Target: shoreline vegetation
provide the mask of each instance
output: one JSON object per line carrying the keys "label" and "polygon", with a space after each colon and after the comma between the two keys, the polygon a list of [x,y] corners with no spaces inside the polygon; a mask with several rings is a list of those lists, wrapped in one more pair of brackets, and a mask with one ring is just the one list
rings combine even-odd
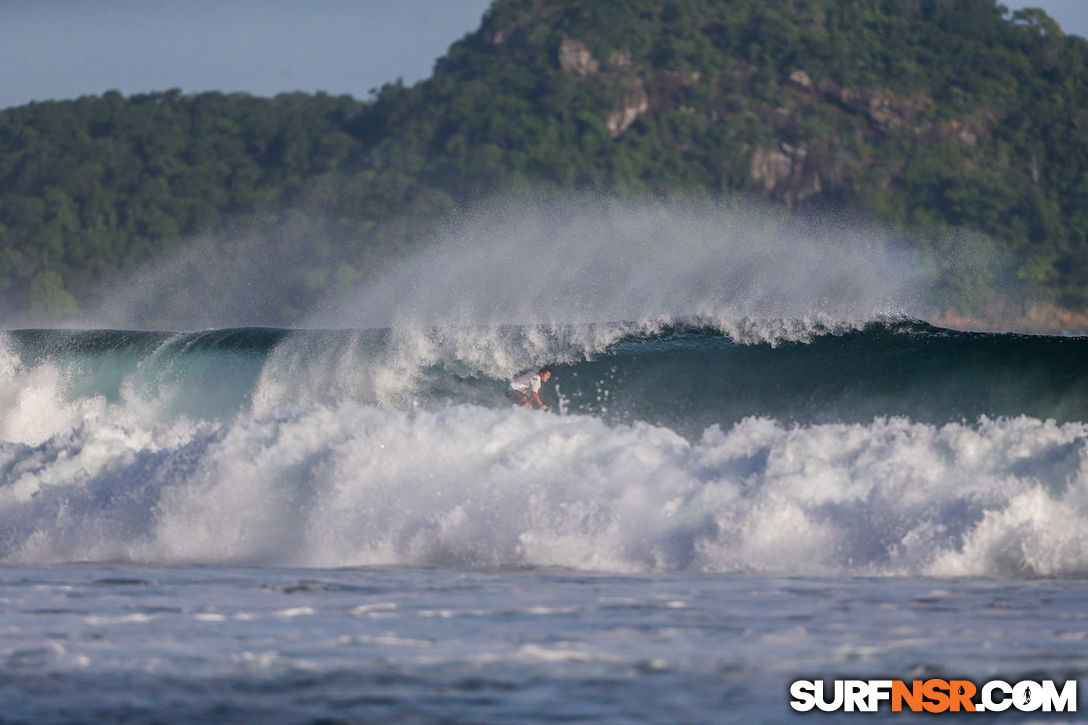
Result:
{"label": "shoreline vegetation", "polygon": [[[42,324],[86,315],[105,294],[136,279],[151,287],[163,266],[195,244],[219,264],[214,284],[223,289],[243,289],[255,279],[276,279],[275,293],[251,300],[252,315],[279,325],[301,321],[319,300],[353,288],[389,262],[404,257],[482,201],[500,194],[681,200],[687,195],[756,201],[804,217],[859,219],[902,236],[935,271],[939,282],[930,305],[949,326],[1088,333],[1088,40],[1068,36],[1042,10],[1009,11],[994,0],[636,0],[614,5],[582,0],[495,0],[477,30],[453,44],[430,78],[415,85],[388,83],[366,100],[293,92],[274,97],[171,91],[126,97],[118,93],[0,109],[0,298],[8,319]],[[1037,300],[1018,309],[993,304],[996,289],[1016,289],[1009,298]],[[166,294],[154,304],[179,303]]]}

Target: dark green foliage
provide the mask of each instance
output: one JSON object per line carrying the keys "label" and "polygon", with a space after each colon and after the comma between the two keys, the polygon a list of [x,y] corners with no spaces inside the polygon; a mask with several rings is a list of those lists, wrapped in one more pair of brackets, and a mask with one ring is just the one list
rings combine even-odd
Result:
{"label": "dark green foliage", "polygon": [[[428,80],[411,87],[388,83],[368,101],[291,93],[266,100],[245,95],[161,93],[124,98],[117,93],[65,102],[37,103],[0,112],[0,291],[14,308],[55,316],[71,314],[96,290],[160,258],[184,240],[213,239],[226,259],[234,237],[262,240],[262,274],[281,274],[285,291],[274,322],[292,321],[323,291],[356,282],[379,263],[406,250],[461,208],[499,192],[681,195],[688,192],[754,195],[787,205],[872,219],[903,231],[947,277],[943,298],[983,300],[987,273],[1026,282],[1049,299],[1083,306],[1088,297],[1088,41],[1067,36],[1041,10],[1010,12],[990,0],[495,0],[480,29],[453,45]],[[968,271],[941,267],[939,256],[952,239],[959,247],[993,251]]]}

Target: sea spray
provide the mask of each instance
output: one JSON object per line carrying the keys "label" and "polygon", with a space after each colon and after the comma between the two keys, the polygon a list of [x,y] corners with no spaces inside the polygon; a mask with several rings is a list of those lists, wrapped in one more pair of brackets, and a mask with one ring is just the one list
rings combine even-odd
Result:
{"label": "sea spray", "polygon": [[788,217],[748,205],[705,201],[675,202],[583,200],[552,206],[501,199],[481,206],[440,237],[380,272],[355,292],[329,302],[305,322],[308,327],[424,327],[604,323],[616,321],[703,320],[725,326],[755,320],[808,320],[832,324],[869,320],[880,314],[922,313],[931,283],[918,260],[890,235],[872,229]]}

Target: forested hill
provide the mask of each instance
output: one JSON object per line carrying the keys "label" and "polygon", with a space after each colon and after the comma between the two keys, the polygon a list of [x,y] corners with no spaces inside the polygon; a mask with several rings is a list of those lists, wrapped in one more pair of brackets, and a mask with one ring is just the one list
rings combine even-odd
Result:
{"label": "forested hill", "polygon": [[[389,83],[368,100],[292,93],[267,100],[243,95],[162,93],[125,98],[116,94],[0,110],[0,290],[10,310],[60,319],[96,303],[96,294],[198,239],[202,255],[220,255],[224,285],[272,274],[281,280],[274,300],[253,300],[253,314],[270,323],[290,323],[321,293],[355,283],[377,264],[417,243],[458,209],[497,192],[679,195],[689,193],[753,196],[786,206],[865,218],[901,230],[917,245],[938,250],[947,238],[978,234],[983,243],[1010,253],[1012,262],[993,274],[1014,275],[1049,300],[1078,308],[1088,305],[1088,43],[1066,35],[1042,11],[1009,12],[993,0],[496,0],[477,31],[454,44],[429,79],[412,87]],[[185,292],[164,287],[149,306],[180,304]]]}

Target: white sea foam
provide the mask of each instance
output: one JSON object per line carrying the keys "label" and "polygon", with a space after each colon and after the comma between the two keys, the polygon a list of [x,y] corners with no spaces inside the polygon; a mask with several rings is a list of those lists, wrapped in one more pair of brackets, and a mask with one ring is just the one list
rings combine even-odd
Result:
{"label": "white sea foam", "polygon": [[[442,366],[449,375],[484,376],[499,380],[508,378],[520,370],[545,363],[579,362],[597,356],[626,335],[660,331],[664,321],[638,323],[615,323],[593,326],[534,326],[514,329],[506,326],[483,327],[393,328],[381,345],[367,340],[368,333],[344,333],[316,344],[311,333],[304,332],[289,336],[272,350],[262,369],[252,399],[254,412],[268,413],[287,404],[329,404],[346,399],[400,409],[411,404],[414,394],[419,391],[424,371],[431,366]],[[471,391],[459,390],[471,400]]]}
{"label": "white sea foam", "polygon": [[627,572],[691,570],[884,575],[1082,575],[1088,565],[1088,425],[1016,418],[932,426],[901,419],[792,427],[767,419],[748,419],[727,430],[712,427],[696,442],[648,424],[610,425],[596,418],[461,406],[438,411],[393,411],[352,403],[291,408],[217,424],[131,427],[90,420],[36,444],[0,443],[0,559],[7,562],[113,561],[196,562],[333,566],[399,563],[480,567],[539,566]]}
{"label": "white sea foam", "polygon": [[[198,384],[183,388],[179,375],[149,379],[146,370],[155,366],[155,354],[133,362],[127,371],[119,374],[120,380],[114,395],[96,389],[97,377],[110,377],[112,371],[103,375],[89,368],[87,360],[67,359],[60,355],[32,362],[25,361],[16,353],[10,336],[0,332],[0,441],[37,445],[57,436],[63,436],[83,425],[98,426],[97,444],[110,445],[107,429],[125,428],[133,436],[142,436],[143,445],[153,445],[147,435],[135,432],[166,422],[170,426],[188,430],[199,417],[178,414],[178,406],[197,411],[201,407],[193,398],[193,392],[199,393],[199,373],[189,372],[190,379]],[[206,372],[208,380],[230,376],[225,365]],[[209,404],[217,401],[214,385],[207,396]]]}

